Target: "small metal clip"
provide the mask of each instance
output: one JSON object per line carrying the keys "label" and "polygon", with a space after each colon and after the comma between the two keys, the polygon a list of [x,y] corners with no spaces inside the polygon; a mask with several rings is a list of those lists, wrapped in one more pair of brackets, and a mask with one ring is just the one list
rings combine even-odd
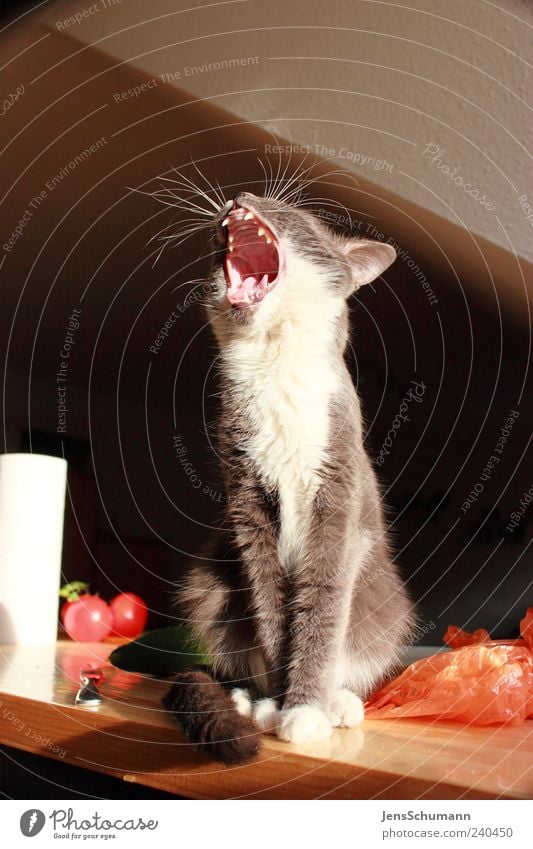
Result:
{"label": "small metal clip", "polygon": [[75,698],[75,704],[90,706],[96,706],[102,704],[102,697],[98,690],[97,685],[102,678],[102,673],[100,669],[87,668],[80,670],[80,682],[82,686],[78,691]]}

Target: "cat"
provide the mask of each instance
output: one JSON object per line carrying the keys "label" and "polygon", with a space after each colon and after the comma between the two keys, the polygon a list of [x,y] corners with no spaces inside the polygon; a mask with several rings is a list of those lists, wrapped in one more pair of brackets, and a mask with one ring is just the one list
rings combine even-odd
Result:
{"label": "cat", "polygon": [[348,298],[360,287],[376,279],[397,257],[388,243],[339,235],[310,211],[278,198],[242,192],[213,216],[215,233],[207,312],[219,348],[221,403],[218,446],[227,498],[224,523],[209,553],[189,565],[177,591],[178,615],[202,635],[214,661],[210,671],[193,670],[178,675],[164,701],[189,739],[214,758],[230,764],[245,761],[259,752],[261,731],[273,733],[293,744],[328,738],[334,727],[358,725],[364,717],[363,700],[395,667],[413,628],[412,604],[390,555],[378,483],[364,445],[360,404],[343,356],[348,339]]}

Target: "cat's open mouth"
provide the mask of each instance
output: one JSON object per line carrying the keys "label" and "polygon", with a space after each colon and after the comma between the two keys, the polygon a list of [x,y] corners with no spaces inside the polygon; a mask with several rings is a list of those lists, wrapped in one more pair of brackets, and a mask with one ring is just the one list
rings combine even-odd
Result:
{"label": "cat's open mouth", "polygon": [[256,305],[273,289],[279,279],[282,262],[278,239],[273,231],[259,214],[244,206],[236,205],[223,220],[222,225],[225,246],[224,269],[227,287],[227,297],[233,307],[239,309]]}

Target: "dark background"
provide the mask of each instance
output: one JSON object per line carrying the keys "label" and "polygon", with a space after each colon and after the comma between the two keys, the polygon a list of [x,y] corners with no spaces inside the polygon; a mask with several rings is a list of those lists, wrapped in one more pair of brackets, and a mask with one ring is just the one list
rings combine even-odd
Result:
{"label": "dark background", "polygon": [[[107,141],[48,194],[12,250],[4,255],[0,348],[4,377],[3,450],[64,453],[70,463],[68,509],[64,557],[64,579],[87,579],[105,598],[125,589],[144,595],[150,606],[152,626],[172,621],[172,586],[185,560],[196,552],[218,520],[221,501],[212,436],[216,407],[215,348],[200,305],[183,306],[192,280],[202,277],[208,265],[205,235],[193,236],[180,250],[165,250],[154,267],[152,236],[179,217],[142,192],[155,191],[174,165],[196,180],[191,154],[211,179],[217,178],[227,198],[244,188],[259,191],[262,174],[256,158],[272,140],[251,124],[235,130],[234,117],[208,104],[189,103],[176,87],[150,93],[150,121],[146,104],[133,99],[113,110],[113,93],[145,80],[139,72],[90,49],[69,60],[69,95],[61,67],[27,90],[23,100],[3,118],[4,141],[11,141],[3,156],[2,193],[8,192],[1,225],[4,244],[34,195],[77,154],[102,136]],[[425,383],[423,403],[409,405],[410,421],[402,424],[386,462],[379,468],[396,556],[419,610],[421,643],[438,644],[447,624],[488,628],[495,637],[513,636],[531,596],[530,512],[513,532],[504,530],[533,481],[527,450],[531,432],[531,386],[527,383],[530,348],[529,312],[518,259],[485,241],[361,180],[357,188],[344,176],[324,177],[310,192],[323,198],[315,207],[343,214],[338,202],[345,204],[356,221],[371,222],[408,254],[351,302],[353,347],[347,354],[364,406],[369,454],[376,459],[412,380]],[[68,372],[67,433],[58,435],[56,376],[68,318],[74,307],[82,310]],[[26,78],[76,51],[76,42],[56,32],[26,56]],[[512,409],[519,413],[499,462],[478,500],[465,515],[460,508],[480,478]],[[178,305],[184,310],[156,356],[149,349],[166,319]],[[179,433],[196,476],[192,483],[177,459],[173,439]],[[7,56],[24,49],[29,37],[21,27],[5,37]],[[424,273],[439,302],[430,304],[409,259]],[[11,91],[20,82],[20,70],[7,70],[6,89]],[[328,164],[317,163],[317,175],[325,174]],[[31,129],[12,139],[31,120]]]}

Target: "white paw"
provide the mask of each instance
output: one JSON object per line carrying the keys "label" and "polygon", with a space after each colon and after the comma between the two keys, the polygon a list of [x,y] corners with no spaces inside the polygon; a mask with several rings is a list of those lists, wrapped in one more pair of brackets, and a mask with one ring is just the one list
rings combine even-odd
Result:
{"label": "white paw", "polygon": [[281,712],[275,700],[270,698],[262,698],[254,703],[252,710],[254,720],[261,730],[266,733],[276,733]]}
{"label": "white paw", "polygon": [[364,720],[364,708],[363,703],[350,689],[339,689],[334,692],[331,702],[329,713],[333,727],[353,727],[358,725]]}
{"label": "white paw", "polygon": [[231,693],[231,698],[238,713],[244,716],[250,716],[252,712],[252,704],[250,696],[247,690],[240,688],[234,688]]}
{"label": "white paw", "polygon": [[326,714],[317,706],[303,704],[281,711],[278,732],[279,739],[292,743],[302,743],[328,739],[332,732],[332,726]]}

